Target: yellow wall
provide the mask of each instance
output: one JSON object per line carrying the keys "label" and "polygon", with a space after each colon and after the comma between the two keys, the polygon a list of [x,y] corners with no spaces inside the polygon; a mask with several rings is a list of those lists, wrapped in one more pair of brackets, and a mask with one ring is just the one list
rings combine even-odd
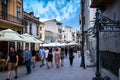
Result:
{"label": "yellow wall", "polygon": [[8,0],[8,14],[12,14],[10,15],[16,16],[16,0]]}
{"label": "yellow wall", "polygon": [[[21,18],[22,16],[22,0],[16,1],[18,0],[8,0],[8,14],[15,16],[17,16],[17,6],[21,7]],[[1,0],[0,1],[0,12],[2,9]]]}
{"label": "yellow wall", "polygon": [[40,29],[40,34],[42,34],[42,38],[40,40],[44,42],[45,40],[45,31],[44,24],[40,24],[40,27],[42,27],[42,32]]}
{"label": "yellow wall", "polygon": [[17,6],[21,7],[21,18],[22,16],[22,2],[18,1],[17,3],[17,0],[8,0],[8,10],[9,14],[14,15],[12,16],[17,16]]}
{"label": "yellow wall", "polygon": [[[17,31],[22,31],[23,28],[23,26],[20,21],[16,21],[16,23],[12,22],[16,20],[12,19],[13,17],[8,17],[9,19],[11,19],[11,21],[7,21],[7,20],[0,21],[1,24],[0,24],[0,28],[10,28],[10,29],[17,30]],[[8,0],[8,7],[7,10],[8,10],[8,14],[10,14],[11,15],[17,17],[17,6],[21,7],[21,18],[22,18],[22,0]],[[2,11],[2,5],[1,5],[1,0],[0,0],[0,11]],[[14,20],[12,21],[12,20]],[[17,22],[19,22],[17,23]],[[18,23],[19,23],[19,24]]]}

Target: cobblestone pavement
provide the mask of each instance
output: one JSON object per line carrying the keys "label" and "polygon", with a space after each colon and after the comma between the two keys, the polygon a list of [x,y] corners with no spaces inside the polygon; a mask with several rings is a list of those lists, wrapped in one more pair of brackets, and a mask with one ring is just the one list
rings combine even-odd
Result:
{"label": "cobblestone pavement", "polygon": [[[26,74],[26,70],[25,66],[20,66],[18,70],[18,79],[16,80],[92,80],[93,76],[94,78],[95,73],[93,69],[92,68],[88,68],[84,69],[80,67],[80,63],[81,61],[77,54],[76,53],[74,61],[73,66],[70,66],[69,63],[69,58],[65,58],[65,62],[63,67],[57,68],[56,68],[54,64],[53,68],[50,68],[49,71],[46,67],[46,64],[45,66],[41,68],[40,69],[38,61],[35,68],[32,68],[32,70],[31,74],[27,75]],[[0,80],[5,80],[7,76],[7,72],[0,72]],[[12,80],[14,80],[14,72],[12,72],[11,79]]]}

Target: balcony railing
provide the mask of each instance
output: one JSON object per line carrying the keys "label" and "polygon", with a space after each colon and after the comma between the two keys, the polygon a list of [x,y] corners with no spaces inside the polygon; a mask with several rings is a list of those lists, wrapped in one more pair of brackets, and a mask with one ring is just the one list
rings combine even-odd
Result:
{"label": "balcony railing", "polygon": [[8,14],[4,12],[0,11],[0,19],[4,20],[15,23],[22,25],[23,25],[23,19],[21,18],[19,18],[15,16]]}

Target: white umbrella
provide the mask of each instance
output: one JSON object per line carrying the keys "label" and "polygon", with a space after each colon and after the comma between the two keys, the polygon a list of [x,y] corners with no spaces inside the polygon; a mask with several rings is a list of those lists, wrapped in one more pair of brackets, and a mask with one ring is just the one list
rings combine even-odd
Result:
{"label": "white umbrella", "polygon": [[32,36],[27,33],[21,35],[25,40],[25,42],[32,43],[36,43],[36,39],[35,41]]}
{"label": "white umbrella", "polygon": [[21,37],[21,35],[14,31],[10,29],[8,29],[0,31],[0,41],[24,41],[23,37]]}
{"label": "white umbrella", "polygon": [[8,29],[0,31],[0,41],[8,41],[8,54],[9,52],[9,42],[12,41],[18,41],[16,42],[20,41],[24,41],[24,40],[21,36],[21,35],[17,33],[17,32],[10,29]]}
{"label": "white umbrella", "polygon": [[36,42],[37,43],[43,43],[43,42],[39,40],[34,37],[32,37]]}
{"label": "white umbrella", "polygon": [[65,43],[60,43],[59,46],[65,46],[67,44]]}
{"label": "white umbrella", "polygon": [[75,46],[79,44],[75,42],[71,42],[65,45],[68,46]]}
{"label": "white umbrella", "polygon": [[48,47],[51,45],[45,43],[43,44],[42,44],[39,46]]}
{"label": "white umbrella", "polygon": [[[34,37],[27,33],[21,35],[23,38],[24,36],[25,42],[29,43],[29,46],[30,44],[31,43],[38,43],[36,44],[41,43],[42,43],[42,42]],[[29,47],[30,50],[30,46]],[[25,45],[24,46],[25,48]],[[39,45],[38,44],[38,46],[39,46]]]}

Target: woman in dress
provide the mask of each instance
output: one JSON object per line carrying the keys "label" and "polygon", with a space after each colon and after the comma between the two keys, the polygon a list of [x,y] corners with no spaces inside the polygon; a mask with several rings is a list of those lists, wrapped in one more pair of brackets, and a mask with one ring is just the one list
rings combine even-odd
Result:
{"label": "woman in dress", "polygon": [[55,63],[57,68],[59,68],[60,55],[60,53],[58,49],[56,49],[55,56]]}
{"label": "woman in dress", "polygon": [[52,49],[50,49],[47,57],[47,66],[48,70],[50,67],[50,63],[52,63],[52,59],[53,57],[52,53]]}

